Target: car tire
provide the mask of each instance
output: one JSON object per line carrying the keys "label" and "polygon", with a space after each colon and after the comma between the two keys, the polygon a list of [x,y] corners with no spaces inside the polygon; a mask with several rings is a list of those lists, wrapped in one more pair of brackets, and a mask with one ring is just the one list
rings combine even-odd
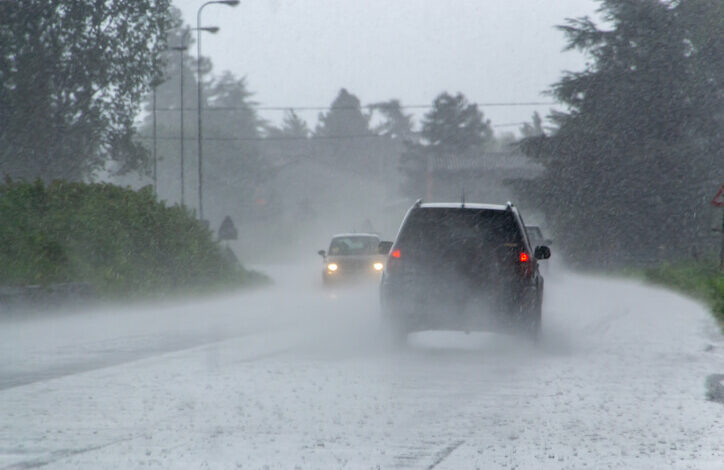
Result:
{"label": "car tire", "polygon": [[535,342],[539,341],[542,324],[542,294],[537,294],[534,304],[528,313],[527,321],[525,327],[525,332],[529,339]]}
{"label": "car tire", "polygon": [[542,308],[542,298],[537,289],[520,295],[516,301],[510,306],[512,315],[517,319],[516,328],[516,334],[533,341],[537,341],[541,330]]}

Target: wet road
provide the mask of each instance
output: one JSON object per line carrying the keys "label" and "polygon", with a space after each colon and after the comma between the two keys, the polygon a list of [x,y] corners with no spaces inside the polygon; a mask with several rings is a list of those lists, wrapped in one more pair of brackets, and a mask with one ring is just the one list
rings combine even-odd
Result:
{"label": "wet road", "polygon": [[704,307],[673,293],[632,282],[559,273],[547,277],[543,338],[537,346],[504,335],[425,332],[411,335],[404,350],[391,350],[382,338],[374,287],[332,292],[320,289],[317,273],[301,268],[269,268],[278,283],[269,289],[213,299],[113,308],[3,322],[0,339],[0,468],[478,468],[722,468],[724,457],[724,406],[707,398],[707,387],[718,386],[717,374],[724,373],[724,342]]}

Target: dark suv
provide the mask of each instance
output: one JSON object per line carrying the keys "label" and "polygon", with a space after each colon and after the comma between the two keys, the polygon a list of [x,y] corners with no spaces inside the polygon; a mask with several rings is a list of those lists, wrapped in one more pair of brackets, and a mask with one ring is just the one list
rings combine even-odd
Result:
{"label": "dark suv", "polygon": [[457,203],[422,203],[418,201],[408,212],[388,256],[381,283],[381,301],[386,322],[396,338],[402,340],[409,332],[433,329],[459,330],[522,331],[534,337],[538,335],[541,323],[541,308],[543,296],[543,279],[538,270],[538,259],[550,258],[550,249],[545,246],[532,247],[517,208],[510,203],[503,205]]}

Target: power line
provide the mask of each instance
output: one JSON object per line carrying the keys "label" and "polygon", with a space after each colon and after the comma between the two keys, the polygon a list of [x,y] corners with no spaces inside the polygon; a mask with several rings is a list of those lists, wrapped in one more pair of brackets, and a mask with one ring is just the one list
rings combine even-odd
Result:
{"label": "power line", "polygon": [[[380,104],[368,104],[370,105],[354,106],[250,106],[218,106],[202,108],[202,111],[222,111],[245,110],[270,111],[317,111],[340,110],[377,109],[381,107]],[[482,107],[503,107],[526,106],[534,106],[555,105],[560,103],[548,101],[546,102],[486,102],[470,103]],[[414,105],[400,105],[399,109],[429,109],[435,106],[432,104],[418,104]],[[180,108],[168,107],[157,108],[157,111],[180,111]],[[196,111],[196,108],[184,108],[184,110]]]}
{"label": "power line", "polygon": [[[206,141],[304,141],[327,140],[361,139],[378,138],[389,138],[389,135],[373,134],[353,134],[348,135],[324,136],[311,136],[307,137],[303,136],[269,137],[207,137],[202,140]],[[503,127],[522,126],[526,122],[517,122],[515,123],[507,123],[490,126],[492,127]],[[158,140],[171,141],[182,139],[177,136],[161,136],[155,138]],[[144,140],[153,140],[153,136],[139,136]],[[183,140],[197,140],[192,137],[188,137]]]}
{"label": "power line", "polygon": [[[300,136],[276,137],[205,137],[203,141],[303,141],[326,140],[358,139],[373,138],[386,138],[387,136],[375,134],[366,134],[362,135],[351,135],[329,136],[312,136],[308,137]],[[169,141],[176,140],[180,140],[180,137],[168,136],[163,137],[157,137],[158,140],[164,140]],[[146,140],[150,140],[153,138],[149,136],[140,136],[141,139]],[[197,140],[193,138],[187,138],[184,140]]]}

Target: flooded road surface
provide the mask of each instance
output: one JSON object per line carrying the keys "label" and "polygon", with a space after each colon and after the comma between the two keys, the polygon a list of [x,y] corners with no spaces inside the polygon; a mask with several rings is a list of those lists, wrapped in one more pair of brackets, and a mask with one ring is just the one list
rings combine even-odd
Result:
{"label": "flooded road surface", "polygon": [[724,342],[705,307],[673,293],[627,280],[616,280],[561,273],[547,276],[542,340],[537,346],[513,337],[483,333],[425,332],[410,335],[406,349],[390,349],[381,331],[375,286],[333,291],[322,289],[313,268],[268,268],[277,283],[271,288],[218,298],[140,306],[127,306],[3,321],[0,338],[0,469],[25,468],[420,468],[580,469],[585,468],[721,468],[724,461],[724,405],[708,398],[724,371]]}

